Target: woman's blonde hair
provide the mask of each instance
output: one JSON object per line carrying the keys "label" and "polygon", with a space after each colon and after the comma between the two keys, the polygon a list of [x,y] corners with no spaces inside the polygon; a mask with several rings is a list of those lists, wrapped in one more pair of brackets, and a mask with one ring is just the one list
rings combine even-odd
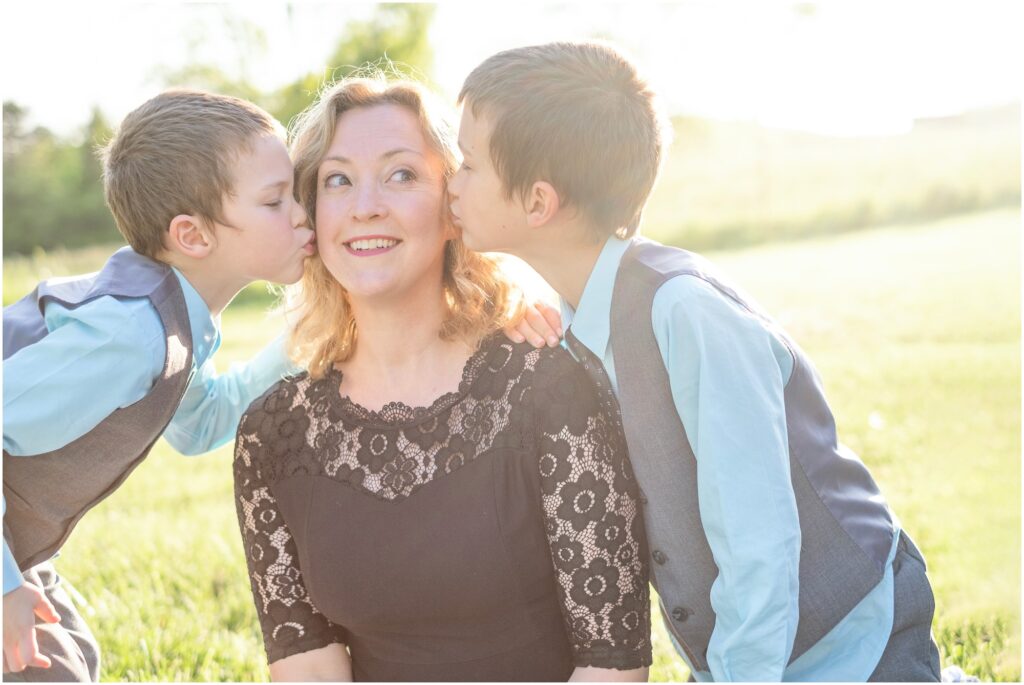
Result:
{"label": "woman's blonde hair", "polygon": [[[290,146],[295,168],[295,186],[297,195],[315,226],[318,169],[333,139],[339,117],[348,110],[389,104],[406,108],[416,115],[428,144],[442,159],[445,183],[458,169],[456,135],[450,119],[436,100],[417,82],[402,78],[389,80],[381,71],[370,76],[349,77],[324,87],[313,104],[297,117],[292,128]],[[318,255],[308,259],[302,281],[288,292],[286,310],[294,322],[289,339],[289,354],[295,362],[307,368],[312,377],[319,378],[334,365],[352,357],[358,337],[358,331],[345,289],[330,273]],[[506,324],[522,305],[521,298],[513,298],[513,286],[504,278],[496,259],[469,251],[458,237],[446,242],[443,276],[447,313],[440,332],[441,340],[464,340],[475,347],[487,335]]]}

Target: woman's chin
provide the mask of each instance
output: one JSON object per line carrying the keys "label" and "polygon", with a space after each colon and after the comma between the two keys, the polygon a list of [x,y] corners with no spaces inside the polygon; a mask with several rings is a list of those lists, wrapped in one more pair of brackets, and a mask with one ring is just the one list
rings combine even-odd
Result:
{"label": "woman's chin", "polygon": [[401,298],[411,293],[413,289],[393,278],[385,279],[348,279],[341,283],[345,289],[350,301],[381,301]]}
{"label": "woman's chin", "polygon": [[432,291],[441,284],[443,277],[443,267],[439,264],[436,270],[432,268],[416,274],[405,273],[394,269],[368,270],[355,274],[350,271],[337,280],[345,289],[350,301],[367,300],[382,301],[393,300],[405,302],[410,299],[417,299]]}

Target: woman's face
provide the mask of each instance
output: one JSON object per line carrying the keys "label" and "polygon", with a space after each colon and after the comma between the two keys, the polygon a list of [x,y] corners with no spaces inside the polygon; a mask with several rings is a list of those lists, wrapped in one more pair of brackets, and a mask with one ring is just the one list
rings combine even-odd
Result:
{"label": "woman's face", "polygon": [[340,116],[329,148],[319,167],[317,179],[316,228],[319,255],[329,272],[356,299],[398,296],[426,287],[438,288],[442,280],[444,245],[454,235],[447,221],[442,158],[428,145],[415,114],[402,106],[387,104],[349,110]]}

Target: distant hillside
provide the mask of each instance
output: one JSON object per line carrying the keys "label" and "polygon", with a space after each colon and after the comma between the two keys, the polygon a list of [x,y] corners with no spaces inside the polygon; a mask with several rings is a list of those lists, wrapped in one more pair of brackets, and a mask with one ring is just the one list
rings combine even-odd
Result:
{"label": "distant hillside", "polygon": [[1020,103],[1015,103],[949,117],[917,120],[910,133],[894,136],[843,138],[764,128],[753,124],[684,118],[674,120],[675,140],[644,217],[643,233],[666,242],[699,249],[792,239],[807,235],[838,232],[890,221],[922,220],[982,208],[1020,204]]}

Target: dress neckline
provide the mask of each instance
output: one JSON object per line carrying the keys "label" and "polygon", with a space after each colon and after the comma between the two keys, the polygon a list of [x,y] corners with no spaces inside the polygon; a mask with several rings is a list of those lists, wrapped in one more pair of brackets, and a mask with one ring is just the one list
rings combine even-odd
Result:
{"label": "dress neckline", "polygon": [[332,366],[318,382],[332,384],[332,390],[329,394],[332,405],[340,410],[344,415],[370,427],[393,428],[418,424],[451,408],[469,392],[473,384],[479,377],[489,350],[503,338],[503,334],[499,331],[484,338],[464,364],[458,389],[440,395],[428,406],[412,406],[400,401],[387,403],[378,410],[372,410],[351,399],[349,395],[342,395],[339,388],[345,374],[339,369]]}

